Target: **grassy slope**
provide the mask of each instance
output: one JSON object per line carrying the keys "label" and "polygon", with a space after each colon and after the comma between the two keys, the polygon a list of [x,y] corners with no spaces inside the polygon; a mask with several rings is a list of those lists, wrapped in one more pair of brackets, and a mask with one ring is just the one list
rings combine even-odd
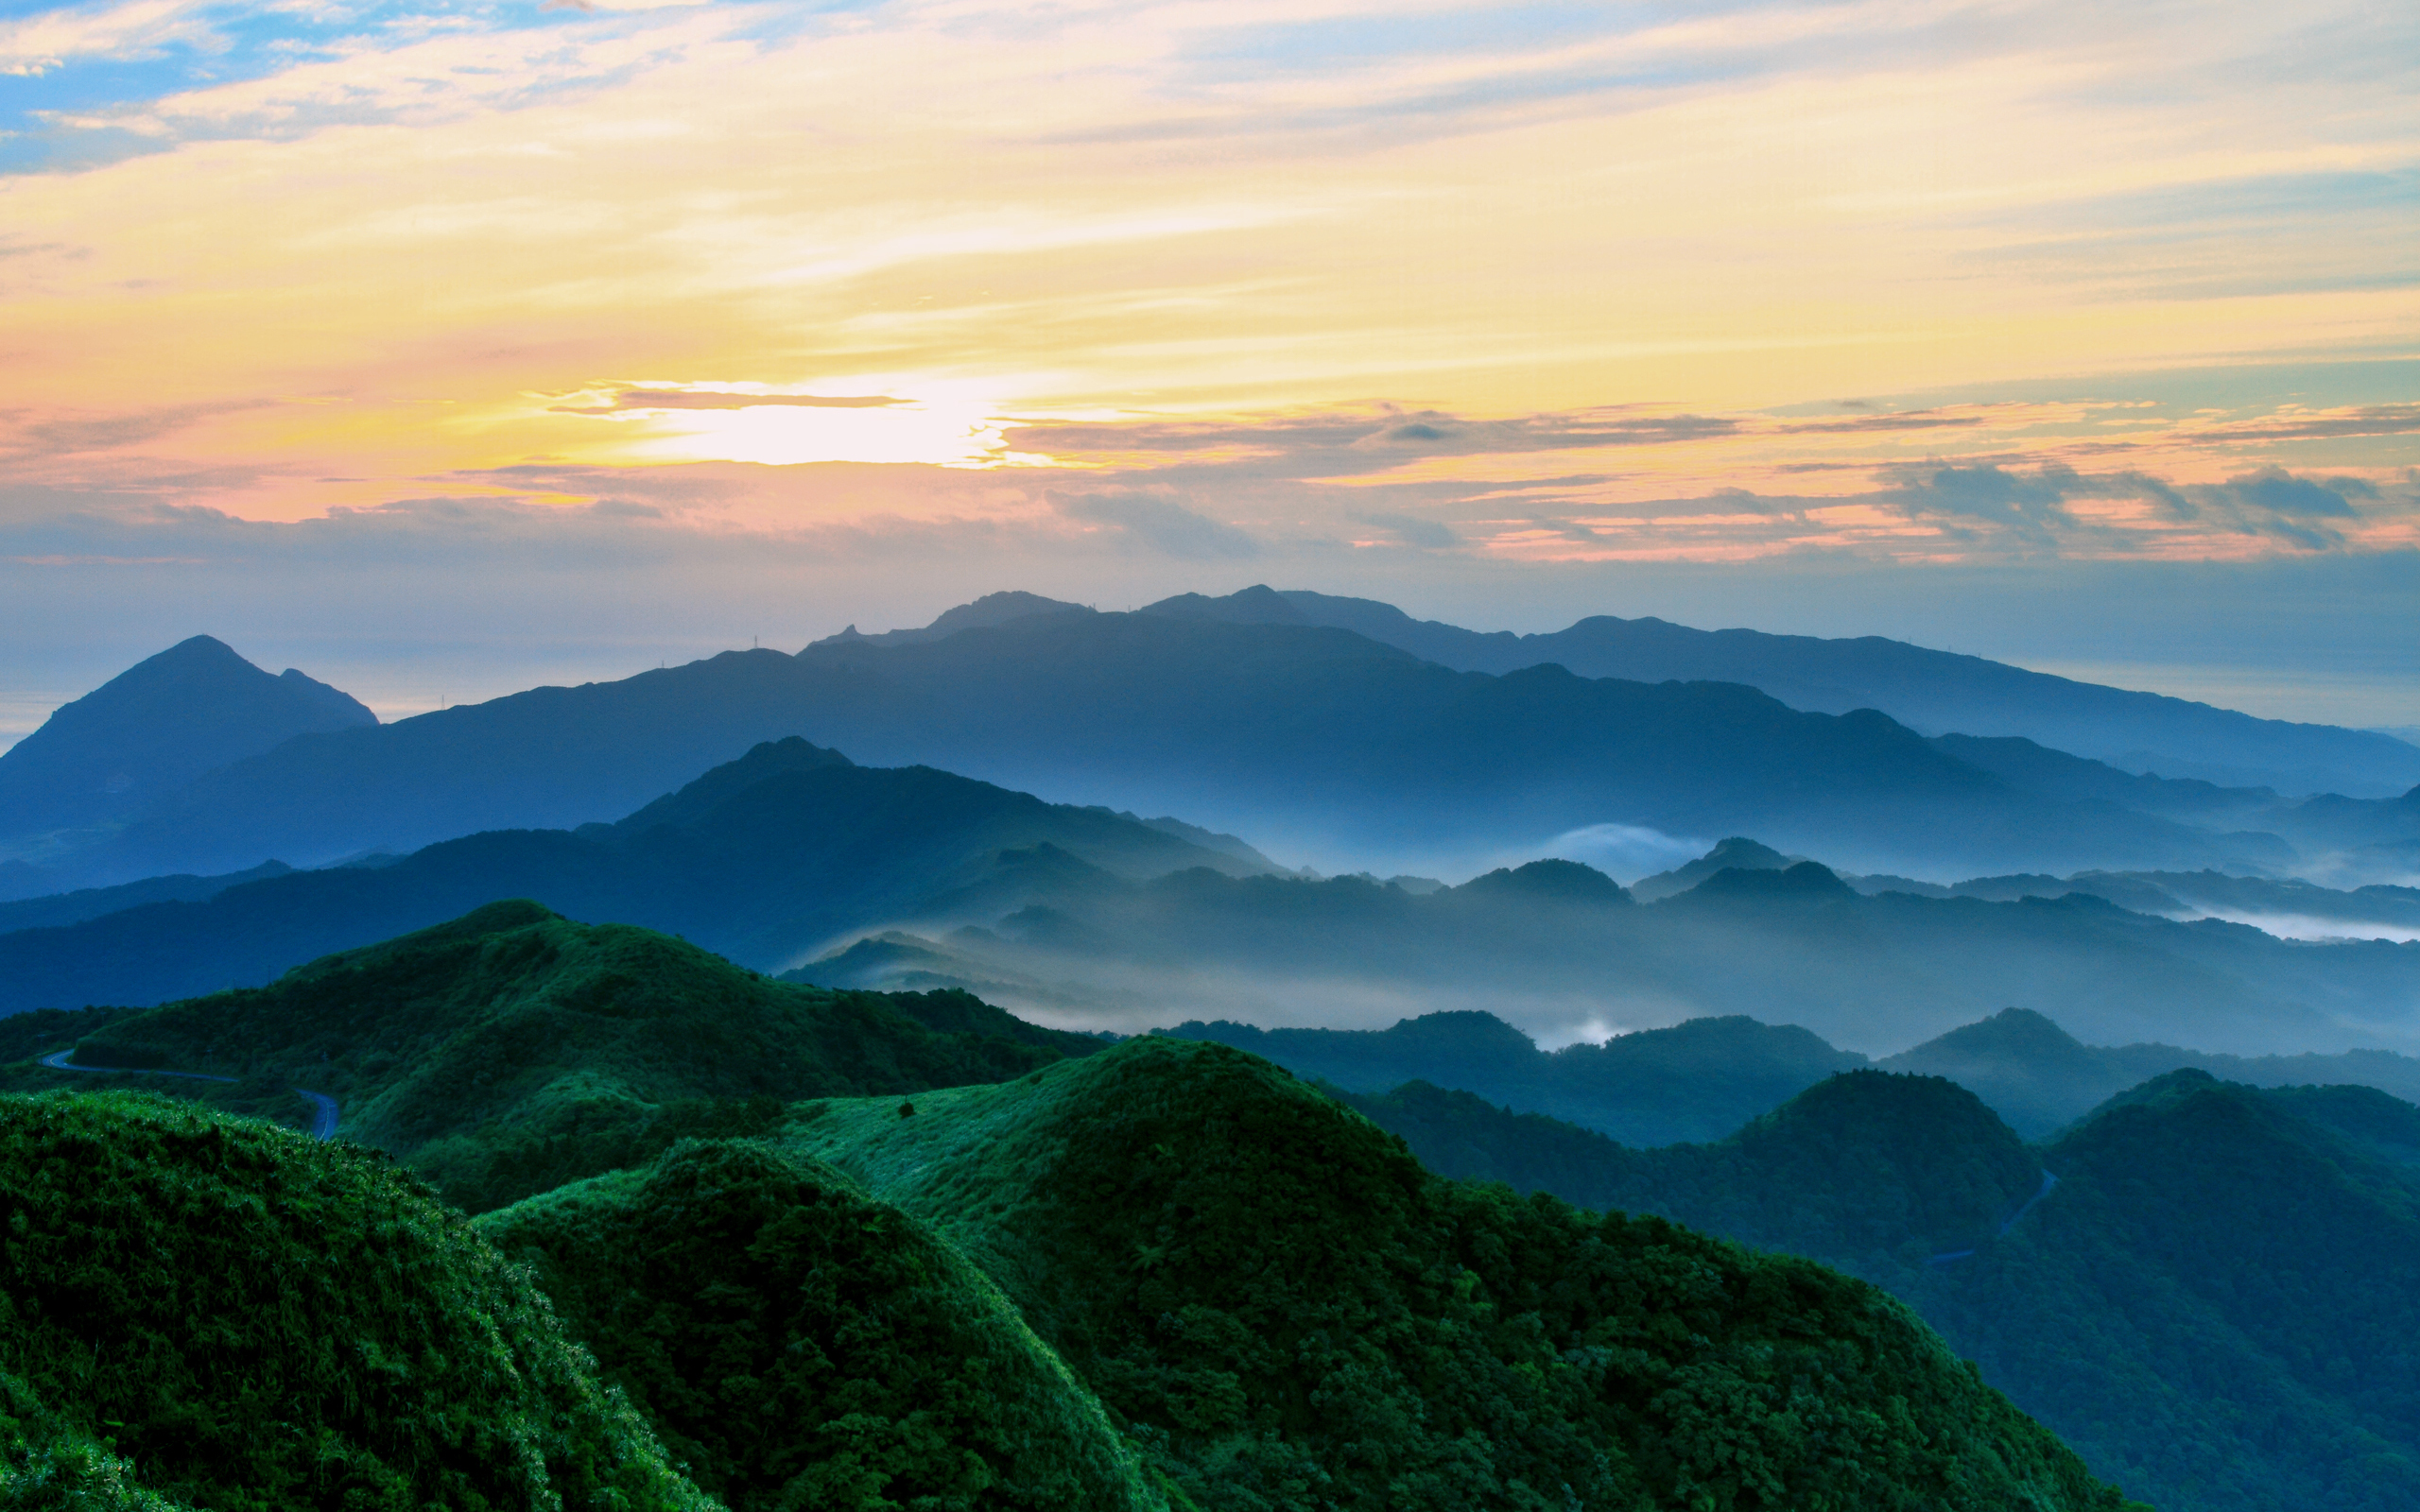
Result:
{"label": "grassy slope", "polygon": [[834,1102],[784,1137],[846,1170],[977,1258],[1194,1501],[1209,1508],[1563,1508],[1565,1504],[1725,1508],[2118,1507],[2071,1453],[1977,1380],[1930,1332],[1877,1292],[1804,1261],[1755,1255],[1660,1222],[1595,1214],[1428,1176],[1397,1141],[1269,1064],[1217,1044],[1149,1039],[1006,1084],[919,1094],[910,1117],[893,1100]]}
{"label": "grassy slope", "polygon": [[837,1512],[911,1506],[934,1512],[974,1508],[1115,1511],[1165,1507],[1098,1405],[982,1274],[899,1211],[869,1200],[849,1179],[823,1163],[741,1141],[680,1144],[646,1168],[574,1184],[482,1218],[476,1227],[507,1253],[529,1263],[563,1317],[704,1486],[737,1512],[804,1506]]}
{"label": "grassy slope", "polygon": [[[299,1112],[296,1086],[337,1096],[347,1135],[408,1160],[458,1204],[476,1211],[648,1156],[681,1135],[757,1133],[781,1102],[804,1097],[916,1091],[931,1086],[1000,1079],[1098,1046],[1098,1040],[1039,1029],[963,995],[838,992],[775,983],[673,938],[632,927],[578,925],[527,902],[500,902],[428,931],[312,962],[267,988],[213,994],[113,1021],[82,1040],[77,1058],[88,1064],[163,1067],[238,1076],[234,1087],[177,1084],[225,1108],[288,1118]],[[61,1073],[20,1069],[17,1085],[57,1085]]]}
{"label": "grassy slope", "polygon": [[0,1097],[0,1470],[12,1505],[151,1507],[148,1492],[226,1512],[305,1507],[675,1508],[707,1504],[666,1464],[650,1432],[596,1378],[527,1280],[416,1183],[370,1153],[159,1100],[117,1094]]}

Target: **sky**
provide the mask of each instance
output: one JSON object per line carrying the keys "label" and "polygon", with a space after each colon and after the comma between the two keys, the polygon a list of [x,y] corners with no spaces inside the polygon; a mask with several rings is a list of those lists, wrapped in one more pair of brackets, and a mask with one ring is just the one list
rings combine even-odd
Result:
{"label": "sky", "polygon": [[1108,608],[1256,583],[1362,594],[1480,628],[1548,629],[1593,612],[1824,634],[1884,634],[2301,719],[2420,728],[2420,10],[2409,5],[1848,0],[1828,4],[921,3],[0,4],[0,743],[138,658],[198,631],[349,687],[388,715],[742,646],[919,623],[975,593],[1015,586]]}

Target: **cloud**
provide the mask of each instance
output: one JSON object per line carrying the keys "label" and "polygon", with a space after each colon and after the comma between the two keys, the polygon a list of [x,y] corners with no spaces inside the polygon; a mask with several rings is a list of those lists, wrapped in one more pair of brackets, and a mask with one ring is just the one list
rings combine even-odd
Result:
{"label": "cloud", "polygon": [[1186,508],[1165,497],[1140,490],[1050,495],[1053,503],[1067,519],[1117,528],[1129,538],[1177,559],[1198,561],[1250,558],[1260,554],[1260,544],[1247,533]]}
{"label": "cloud", "polygon": [[2233,503],[2245,509],[2281,516],[2350,518],[2359,514],[2345,495],[2352,493],[2373,498],[2378,496],[2376,488],[2358,478],[2336,478],[2322,482],[2297,476],[2273,466],[2201,490],[2214,499]]}
{"label": "cloud", "polygon": [[2047,468],[2032,477],[2012,472],[1995,464],[1971,466],[1943,466],[1912,471],[1876,496],[1876,502],[1894,504],[1912,514],[1940,514],[1998,523],[2036,540],[2048,540],[2053,528],[2074,523],[2063,506],[2070,489],[2082,480],[2064,468]]}
{"label": "cloud", "polygon": [[1357,522],[1390,531],[1405,545],[1430,550],[1449,549],[1461,544],[1460,538],[1447,526],[1435,521],[1399,514],[1370,512],[1353,516]]}
{"label": "cloud", "polygon": [[826,396],[783,393],[754,393],[715,390],[660,389],[636,388],[620,391],[609,404],[549,406],[553,413],[591,415],[638,410],[720,410],[777,406],[842,409],[876,408],[908,404],[910,401],[890,396]]}

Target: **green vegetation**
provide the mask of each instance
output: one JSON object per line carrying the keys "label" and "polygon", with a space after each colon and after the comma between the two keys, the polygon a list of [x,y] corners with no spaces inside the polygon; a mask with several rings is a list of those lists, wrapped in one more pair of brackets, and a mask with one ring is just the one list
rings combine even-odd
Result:
{"label": "green vegetation", "polygon": [[[78,1063],[215,1073],[239,1078],[232,1087],[181,1084],[178,1089],[229,1109],[285,1119],[299,1115],[298,1086],[337,1098],[347,1137],[383,1149],[416,1167],[458,1207],[480,1211],[578,1177],[643,1161],[683,1137],[761,1133],[781,1103],[806,1097],[898,1092],[1013,1076],[1100,1042],[1031,1026],[962,993],[885,994],[832,991],[776,983],[671,937],[631,927],[577,925],[531,902],[496,902],[446,925],[310,963],[265,988],[233,990],[111,1020],[81,1039]],[[59,1073],[19,1068],[15,1086],[57,1086]]]}
{"label": "green vegetation", "polygon": [[683,1143],[648,1167],[576,1184],[485,1217],[476,1226],[506,1253],[528,1262],[562,1316],[700,1482],[736,1512],[999,1509],[1161,1508],[1099,1408],[980,1273],[899,1211],[870,1200],[842,1175],[814,1160],[740,1142]]}
{"label": "green vegetation", "polygon": [[600,1382],[527,1280],[421,1186],[374,1155],[156,1098],[106,1093],[0,1097],[0,1471],[9,1505],[154,1509],[178,1502],[223,1512],[298,1508],[681,1508],[708,1504],[666,1463],[646,1425]]}
{"label": "green vegetation", "polygon": [[[2420,1503],[2420,1110],[2365,1087],[2254,1090],[2188,1068],[2128,1091],[2048,1145],[2029,1148],[1969,1095],[1934,1078],[1857,1073],[1834,1078],[1717,1144],[1632,1151],[1592,1133],[1422,1085],[1349,1101],[1404,1137],[1435,1168],[1679,1222],[1841,1266],[1893,1292],[2098,1470],[2172,1512],[2251,1512],[2307,1507],[2384,1512]],[[2042,1167],[2058,1175],[2057,1187],[2029,1210]]]}
{"label": "green vegetation", "polygon": [[1802,1260],[1754,1254],[1653,1219],[1586,1213],[1552,1199],[1443,1180],[1422,1170],[1399,1142],[1266,1062],[1216,1044],[1150,1038],[1003,1085],[920,1093],[909,1118],[890,1099],[835,1102],[782,1137],[863,1180],[873,1194],[931,1224],[990,1273],[1188,1500],[1203,1509],[1344,1508],[2114,1508],[2123,1504],[2056,1441],[1979,1382],[1928,1331],[1877,1291]]}

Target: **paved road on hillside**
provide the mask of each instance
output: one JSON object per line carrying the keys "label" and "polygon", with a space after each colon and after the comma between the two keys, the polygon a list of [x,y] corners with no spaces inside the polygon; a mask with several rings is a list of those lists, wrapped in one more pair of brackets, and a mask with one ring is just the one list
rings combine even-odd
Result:
{"label": "paved road on hillside", "polygon": [[[221,1083],[233,1083],[235,1077],[148,1068],[99,1067],[76,1064],[69,1058],[75,1053],[72,1047],[41,1058],[38,1064],[50,1069],[72,1072],[151,1075]],[[336,1099],[324,1093],[295,1088],[296,1092],[313,1105],[313,1114],[308,1132],[313,1139],[320,1141],[331,1139],[338,1129],[339,1107]]]}

